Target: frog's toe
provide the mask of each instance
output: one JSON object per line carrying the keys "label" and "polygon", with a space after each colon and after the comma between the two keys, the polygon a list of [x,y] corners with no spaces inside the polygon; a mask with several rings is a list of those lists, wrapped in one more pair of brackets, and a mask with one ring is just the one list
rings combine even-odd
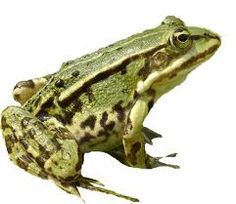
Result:
{"label": "frog's toe", "polygon": [[151,168],[149,169],[160,167],[170,167],[175,169],[179,169],[180,167],[181,166],[170,164],[169,164],[159,161],[162,159],[166,157],[174,157],[178,154],[175,153],[173,154],[171,154],[164,157],[152,157],[148,155],[148,157],[146,161],[146,164],[147,168]]}
{"label": "frog's toe", "polygon": [[89,183],[104,187],[105,185],[99,181],[98,180],[86,177],[85,177],[80,178],[84,181],[88,182]]}
{"label": "frog's toe", "polygon": [[158,134],[160,133],[157,133],[150,129],[146,127],[144,127],[143,126],[142,131],[145,141],[145,143],[152,145],[153,144],[152,140],[158,138],[162,138],[162,135]]}
{"label": "frog's toe", "polygon": [[167,157],[176,157],[178,153],[171,153],[171,154],[164,156]]}

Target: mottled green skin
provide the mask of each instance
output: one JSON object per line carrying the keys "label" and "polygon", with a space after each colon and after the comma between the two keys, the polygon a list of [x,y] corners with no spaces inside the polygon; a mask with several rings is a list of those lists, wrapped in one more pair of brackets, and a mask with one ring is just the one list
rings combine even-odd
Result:
{"label": "mottled green skin", "polygon": [[138,199],[122,195],[92,184],[101,184],[95,180],[82,177],[81,168],[84,153],[92,151],[102,151],[106,152],[127,166],[141,168],[153,168],[161,166],[179,167],[175,165],[165,164],[159,161],[160,157],[155,158],[148,155],[145,150],[145,142],[151,143],[152,138],[160,137],[157,133],[143,127],[143,121],[157,99],[183,81],[189,73],[198,65],[210,57],[216,51],[220,44],[220,40],[217,35],[205,29],[194,27],[186,27],[180,19],[169,15],[159,27],[140,33],[83,57],[64,63],[59,71],[53,74],[40,78],[18,83],[13,92],[14,98],[21,103],[21,107],[10,106],[2,112],[2,128],[10,158],[19,166],[29,172],[40,177],[54,180],[57,185],[69,193],[80,195],[76,186],[80,186],[89,189],[108,193],[134,201]]}

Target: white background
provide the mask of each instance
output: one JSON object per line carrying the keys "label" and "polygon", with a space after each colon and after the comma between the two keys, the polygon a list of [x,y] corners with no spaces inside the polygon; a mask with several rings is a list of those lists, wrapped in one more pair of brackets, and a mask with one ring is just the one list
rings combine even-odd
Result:
{"label": "white background", "polygon": [[[42,0],[38,1],[26,0],[0,0],[0,109],[15,103],[11,96],[12,89],[17,81],[31,78],[55,72],[63,62],[93,51],[130,35],[159,25],[166,15],[175,15],[183,19],[187,25],[202,26],[213,30],[222,36],[222,45],[215,56],[192,73],[183,84],[164,96],[154,107],[145,122],[148,127],[162,134],[165,138],[156,140],[153,147],[147,147],[149,153],[153,155],[163,155],[175,152],[179,153],[177,158],[173,158],[167,161],[180,165],[181,169],[177,170],[166,168],[161,168],[150,170],[133,169],[122,165],[114,159],[103,153],[91,153],[86,155],[83,167],[83,174],[100,180],[109,188],[125,194],[132,195],[140,199],[140,203],[181,204],[189,203],[193,204],[206,203],[236,203],[236,166],[235,162],[236,152],[235,134],[236,116],[235,78],[236,72],[235,61],[236,51],[236,15],[234,1],[213,1],[199,0],[195,1],[185,0],[172,1],[168,0],[163,1],[155,0],[132,1],[124,0],[115,1],[107,0],[63,0]],[[11,163],[8,158],[4,142],[0,137],[0,203],[12,203],[37,204],[41,203],[76,204],[81,202],[78,198],[65,193],[50,182],[31,176]],[[80,191],[86,203],[91,204],[100,203],[107,204],[130,203],[124,200],[114,197],[81,189]]]}

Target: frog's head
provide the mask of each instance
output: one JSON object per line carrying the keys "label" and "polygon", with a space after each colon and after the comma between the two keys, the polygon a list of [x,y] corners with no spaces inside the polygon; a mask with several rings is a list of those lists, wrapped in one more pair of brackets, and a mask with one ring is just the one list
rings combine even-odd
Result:
{"label": "frog's head", "polygon": [[159,32],[159,39],[161,42],[158,49],[154,52],[149,55],[148,58],[149,65],[152,71],[151,72],[143,83],[138,84],[138,92],[147,90],[151,88],[157,91],[157,97],[159,97],[182,82],[190,72],[200,64],[208,59],[213,55],[220,45],[220,37],[216,34],[210,31],[203,28],[193,27],[188,27],[184,25],[183,21],[177,18],[172,16],[168,16],[158,28]]}

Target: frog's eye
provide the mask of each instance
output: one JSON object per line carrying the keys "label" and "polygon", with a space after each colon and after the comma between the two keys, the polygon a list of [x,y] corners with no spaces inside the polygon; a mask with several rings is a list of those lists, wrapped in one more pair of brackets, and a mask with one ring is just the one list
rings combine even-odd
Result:
{"label": "frog's eye", "polygon": [[181,49],[184,49],[188,47],[192,44],[192,41],[190,37],[190,33],[186,30],[182,28],[180,28],[176,30],[171,37],[171,39],[170,40],[173,46]]}

